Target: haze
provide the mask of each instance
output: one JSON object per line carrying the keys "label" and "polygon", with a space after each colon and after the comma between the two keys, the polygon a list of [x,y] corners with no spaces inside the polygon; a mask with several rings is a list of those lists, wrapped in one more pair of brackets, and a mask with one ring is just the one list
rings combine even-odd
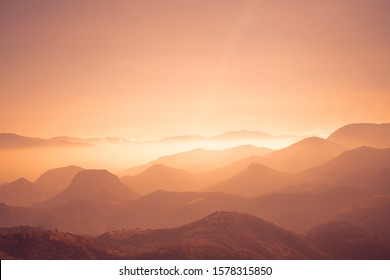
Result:
{"label": "haze", "polygon": [[98,137],[116,136],[129,139],[148,140],[169,136],[194,134],[209,136],[232,130],[261,130],[272,134],[317,135],[326,136],[337,128],[348,123],[365,122],[388,122],[390,115],[389,82],[390,4],[386,1],[373,0],[315,1],[237,1],[233,0],[103,1],[16,1],[6,0],[0,2],[0,59],[1,131],[46,138],[57,136]]}

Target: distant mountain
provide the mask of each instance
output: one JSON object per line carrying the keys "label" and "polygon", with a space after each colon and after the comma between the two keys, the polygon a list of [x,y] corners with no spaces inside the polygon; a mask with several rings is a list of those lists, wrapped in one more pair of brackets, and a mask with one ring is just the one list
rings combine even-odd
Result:
{"label": "distant mountain", "polygon": [[340,185],[361,186],[365,186],[371,177],[386,168],[390,167],[390,148],[386,149],[378,149],[367,147],[361,147],[356,149],[350,150],[343,153],[331,160],[323,164],[307,170],[300,174],[302,181],[317,184],[332,186]]}
{"label": "distant mountain", "polygon": [[33,226],[37,226],[45,215],[47,211],[46,209],[38,209],[27,207],[22,207],[12,206],[0,203],[0,227],[12,227],[24,225]]}
{"label": "distant mountain", "polygon": [[133,176],[125,176],[121,178],[121,182],[122,182],[137,192],[141,194],[147,194],[157,190],[176,191],[187,191],[194,190],[198,189],[200,183],[197,175],[186,172],[182,170],[176,169],[161,164],[157,164],[150,167],[146,170],[137,175]]}
{"label": "distant mountain", "polygon": [[208,190],[213,191],[218,191],[236,195],[240,195],[244,196],[249,197],[259,196],[265,194],[275,191],[280,188],[287,186],[293,179],[294,175],[286,173],[279,172],[258,163],[253,163],[239,173],[226,180],[216,184],[208,188]]}
{"label": "distant mountain", "polygon": [[309,137],[280,150],[269,153],[264,156],[262,163],[267,166],[276,170],[284,172],[300,172],[328,161],[332,159],[348,149],[346,147],[318,137]]}
{"label": "distant mountain", "polygon": [[67,166],[69,167],[64,167],[52,169],[47,171],[40,176],[34,183],[41,188],[50,196],[55,195],[66,189],[73,179],[75,175],[84,169],[76,166]]}
{"label": "distant mountain", "polygon": [[213,140],[230,140],[243,139],[258,138],[262,138],[277,137],[260,131],[254,131],[242,130],[240,131],[229,131],[225,133],[211,137],[210,139]]}
{"label": "distant mountain", "polygon": [[137,213],[133,215],[139,218],[133,226],[144,228],[156,228],[177,227],[197,220],[217,211],[230,211],[247,212],[249,203],[248,200],[242,197],[221,193],[212,192],[208,193],[192,192],[177,192],[157,191],[155,192],[130,202],[126,206],[130,213]]}
{"label": "distant mountain", "polygon": [[49,207],[59,205],[71,201],[88,199],[93,200],[100,200],[110,202],[119,202],[128,201],[135,198],[137,194],[127,186],[120,182],[119,178],[105,170],[83,170],[76,174],[69,186],[62,192],[50,199],[39,203],[35,206],[44,207]]}
{"label": "distant mountain", "polygon": [[362,146],[368,146],[381,149],[390,148],[390,123],[377,124],[369,123],[359,123],[355,124],[350,124],[342,127],[337,130],[328,137],[328,140],[335,142],[348,147],[355,148]]}
{"label": "distant mountain", "polygon": [[36,148],[40,147],[63,146],[69,146],[71,147],[84,146],[88,145],[86,143],[69,141],[64,139],[46,139],[27,137],[11,133],[0,133],[0,149],[15,149]]}
{"label": "distant mountain", "polygon": [[126,228],[133,228],[137,227],[146,228],[161,228],[181,226],[181,225],[192,222],[216,211],[226,210],[231,211],[245,211],[248,207],[248,203],[247,199],[222,193],[204,193],[186,192],[180,193],[174,192],[158,191],[142,197],[126,202],[113,203],[109,201],[89,199],[75,200],[48,208],[31,208],[13,207],[0,204],[0,227],[18,226],[22,225],[37,226],[80,234],[100,234],[104,232]]}
{"label": "distant mountain", "polygon": [[23,178],[21,178],[13,182],[4,184],[0,186],[0,203],[5,203],[9,205],[18,206],[28,206],[41,200],[45,197],[45,193],[38,187],[33,183]]}
{"label": "distant mountain", "polygon": [[191,141],[203,141],[207,139],[207,138],[197,135],[184,135],[180,136],[175,136],[163,138],[158,142],[174,142]]}
{"label": "distant mountain", "polygon": [[101,239],[108,243],[116,244],[128,251],[130,258],[153,259],[324,259],[330,257],[316,248],[302,236],[290,232],[254,216],[232,212],[216,212],[196,222],[177,228],[146,231],[115,232],[103,235]]}
{"label": "distant mountain", "polygon": [[165,156],[146,164],[125,170],[118,173],[119,176],[132,175],[138,174],[152,166],[158,164],[166,165],[172,168],[180,169],[192,172],[196,172],[200,173],[210,171],[216,168],[222,167],[230,163],[252,156],[260,156],[272,151],[272,149],[255,147],[250,145],[244,145],[222,150],[211,150],[197,149],[172,155]]}
{"label": "distant mountain", "polygon": [[345,222],[339,222],[335,221],[317,226],[317,227],[309,231],[308,236],[318,248],[332,256],[336,259],[357,260],[361,259],[364,260],[368,259],[377,260],[390,260],[390,245],[385,241],[374,237],[358,227]]}

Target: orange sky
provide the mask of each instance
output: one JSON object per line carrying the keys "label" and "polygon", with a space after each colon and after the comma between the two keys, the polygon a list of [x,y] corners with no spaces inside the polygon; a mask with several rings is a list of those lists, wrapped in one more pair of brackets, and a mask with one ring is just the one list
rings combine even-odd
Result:
{"label": "orange sky", "polygon": [[353,122],[390,122],[390,2],[386,0],[269,1],[255,0],[178,0],[64,1],[50,0],[24,1],[2,0],[0,4],[0,131],[42,137],[65,135],[84,137],[116,136],[125,138],[148,139],[181,134],[199,134],[207,136],[229,130],[259,130],[276,134],[301,134],[319,131],[326,134],[345,124]]}

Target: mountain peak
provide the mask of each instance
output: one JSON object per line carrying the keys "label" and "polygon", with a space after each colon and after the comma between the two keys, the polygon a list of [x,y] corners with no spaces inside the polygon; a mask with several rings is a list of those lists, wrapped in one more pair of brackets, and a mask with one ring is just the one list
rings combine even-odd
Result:
{"label": "mountain peak", "polygon": [[106,170],[99,170],[83,170],[76,174],[70,184],[65,190],[54,197],[53,198],[38,204],[39,207],[45,207],[57,205],[72,201],[88,199],[112,202],[128,201],[136,197],[138,195],[127,186],[120,182],[119,178]]}

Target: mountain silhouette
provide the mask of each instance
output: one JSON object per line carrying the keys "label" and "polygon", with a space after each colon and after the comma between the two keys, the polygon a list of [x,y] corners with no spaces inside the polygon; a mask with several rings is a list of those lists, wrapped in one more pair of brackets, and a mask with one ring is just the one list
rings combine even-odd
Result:
{"label": "mountain silhouette", "polygon": [[137,194],[127,186],[120,182],[119,178],[105,170],[83,170],[76,174],[69,186],[62,192],[50,199],[39,203],[35,206],[44,207],[49,207],[59,205],[70,201],[87,199],[94,200],[99,200],[111,202],[117,202],[128,201],[135,198]]}
{"label": "mountain silhouette", "polygon": [[308,236],[318,248],[332,256],[336,259],[357,260],[361,259],[384,260],[390,259],[390,245],[385,241],[374,237],[358,227],[345,222],[334,221],[332,222],[320,225],[312,229],[308,232]]}
{"label": "mountain silhouette", "polygon": [[216,211],[226,210],[233,211],[242,211],[246,212],[249,204],[247,199],[222,193],[169,192],[165,191],[157,191],[143,197],[126,202],[111,203],[110,201],[91,199],[84,199],[74,200],[55,206],[48,208],[30,208],[14,207],[0,204],[0,227],[4,227],[24,225],[35,226],[42,226],[49,229],[57,229],[68,232],[80,234],[100,234],[104,232],[125,228],[133,228],[137,227],[146,228],[156,228],[177,227],[194,221]]}
{"label": "mountain silhouette", "polygon": [[377,124],[369,123],[358,123],[346,125],[340,128],[331,134],[327,139],[332,141],[351,148],[356,148],[362,146],[367,146],[380,149],[390,148],[390,123]]}
{"label": "mountain silhouette", "polygon": [[45,197],[45,193],[38,187],[33,183],[29,181],[24,178],[21,178],[13,182],[4,184],[0,186],[0,203],[5,203],[9,205],[18,206],[28,206],[41,200]]}
{"label": "mountain silhouette", "polygon": [[365,184],[365,189],[367,189],[377,194],[385,194],[390,195],[390,167],[388,167],[378,172],[372,176],[371,177]]}
{"label": "mountain silhouette", "polygon": [[122,253],[113,246],[95,238],[75,235],[68,233],[24,226],[4,229],[0,227],[0,256],[4,259],[44,260],[64,260],[99,259],[120,259]]}
{"label": "mountain silhouette", "polygon": [[119,245],[123,248],[134,248],[134,252],[130,255],[134,258],[139,257],[143,259],[322,259],[330,257],[317,249],[307,240],[301,236],[285,230],[261,219],[250,215],[233,212],[216,212],[196,222],[177,228],[146,231],[137,231],[110,233],[103,235],[102,239],[108,243],[113,243]]}
{"label": "mountain silhouette", "polygon": [[347,148],[341,145],[332,142],[328,140],[317,137],[311,137],[302,140],[285,148],[270,153],[264,156],[262,163],[267,166],[276,170],[284,172],[300,172],[328,161],[345,151]]}
{"label": "mountain silhouette", "polygon": [[0,149],[17,149],[36,148],[40,147],[61,146],[87,146],[87,144],[85,143],[68,141],[63,139],[45,139],[30,137],[23,136],[11,133],[0,133]]}
{"label": "mountain silhouette", "polygon": [[211,191],[218,191],[236,195],[239,195],[249,197],[259,196],[268,193],[272,192],[289,184],[292,179],[294,175],[286,173],[279,172],[258,163],[252,163],[245,169],[239,173],[224,181],[216,184],[207,189]]}
{"label": "mountain silhouette", "polygon": [[266,148],[261,148],[249,145],[244,145],[222,150],[212,150],[198,149],[162,157],[143,165],[132,168],[120,172],[117,174],[121,176],[130,175],[135,175],[144,171],[154,165],[159,164],[165,165],[172,168],[180,169],[191,172],[202,173],[221,167],[250,156],[259,155],[263,155],[273,150]]}
{"label": "mountain silhouette", "polygon": [[367,147],[361,147],[356,149],[350,150],[343,153],[331,160],[321,165],[307,170],[301,174],[301,181],[332,186],[340,185],[361,186],[366,185],[369,179],[384,169],[390,167],[390,149],[378,149]]}
{"label": "mountain silhouette", "polygon": [[214,140],[234,140],[239,139],[258,138],[264,138],[277,137],[260,131],[255,131],[241,130],[239,131],[229,131],[219,135],[214,136],[209,139]]}
{"label": "mountain silhouette", "polygon": [[315,226],[329,221],[334,220],[334,216],[351,203],[365,199],[371,194],[359,188],[338,186],[324,191],[318,192],[317,191],[307,192],[273,193],[252,199],[250,213],[275,223],[289,230],[302,233]]}
{"label": "mountain silhouette", "polygon": [[64,167],[52,169],[45,172],[35,181],[35,184],[44,190],[49,196],[53,196],[57,194],[66,189],[73,179],[75,175],[84,169],[76,166],[67,166],[69,167]]}
{"label": "mountain silhouette", "polygon": [[372,235],[379,237],[390,242],[390,196],[384,195],[380,195],[376,196],[372,196],[362,200],[353,201],[335,213],[331,218],[332,220],[343,221],[356,225]]}
{"label": "mountain silhouette", "polygon": [[141,194],[147,194],[160,189],[170,191],[186,191],[195,190],[199,188],[199,184],[198,176],[184,171],[159,164],[157,164],[152,166],[146,170],[137,175],[133,176],[126,176],[121,178],[121,181],[128,186],[136,191]]}

